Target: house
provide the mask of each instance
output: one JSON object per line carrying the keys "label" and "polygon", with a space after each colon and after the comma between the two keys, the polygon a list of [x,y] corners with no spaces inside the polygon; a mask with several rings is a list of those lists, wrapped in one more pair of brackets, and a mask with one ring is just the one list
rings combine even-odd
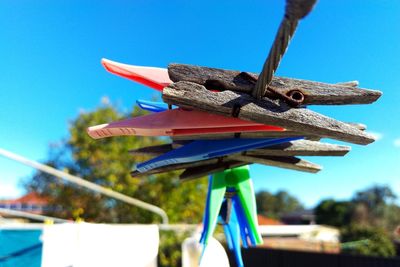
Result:
{"label": "house", "polygon": [[281,218],[281,221],[286,224],[293,225],[304,225],[315,224],[316,218],[316,217],[313,210],[299,210],[301,211],[296,211],[284,214]]}
{"label": "house", "polygon": [[31,192],[21,197],[15,199],[1,200],[0,201],[0,208],[9,209],[28,212],[30,213],[41,214],[49,208],[47,200],[45,198],[41,197],[36,193],[35,192]]}
{"label": "house", "polygon": [[259,215],[259,229],[263,239],[264,243],[263,247],[277,249],[292,250],[311,251],[316,252],[339,253],[340,251],[340,231],[336,228],[327,226],[311,224],[306,225],[302,224],[294,225],[283,224],[282,222],[264,217]]}
{"label": "house", "polygon": [[257,217],[259,225],[281,225],[284,224],[280,221],[275,219],[269,218],[265,216],[258,214]]}

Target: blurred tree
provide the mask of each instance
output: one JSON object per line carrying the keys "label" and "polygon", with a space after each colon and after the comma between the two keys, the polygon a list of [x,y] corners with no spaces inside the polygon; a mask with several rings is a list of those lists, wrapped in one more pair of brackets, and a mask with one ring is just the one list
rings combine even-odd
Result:
{"label": "blurred tree", "polygon": [[385,185],[375,185],[362,191],[357,192],[354,197],[352,201],[360,203],[365,203],[371,211],[372,210],[377,209],[382,205],[387,204],[392,201],[396,199],[396,195],[393,192],[391,188]]}
{"label": "blurred tree", "polygon": [[370,221],[369,216],[370,218],[370,213],[368,208],[364,203],[360,203],[352,202],[353,209],[352,210],[351,215],[351,219],[350,219],[352,223],[360,225],[369,226],[371,225],[372,221]]}
{"label": "blurred tree", "polygon": [[268,217],[272,217],[276,218],[276,214],[274,214],[273,209],[275,205],[276,201],[275,200],[275,196],[271,193],[267,191],[260,191],[256,193],[256,197],[257,213]]}
{"label": "blurred tree", "polygon": [[181,266],[181,256],[182,244],[185,239],[191,236],[191,231],[187,232],[162,231],[160,234],[160,251],[162,251],[159,256],[159,267],[165,267],[169,266],[174,267]]}
{"label": "blurred tree", "polygon": [[260,191],[256,193],[257,212],[260,214],[268,217],[273,218],[279,219],[281,215],[285,213],[304,209],[303,205],[300,202],[297,198],[291,195],[285,191],[279,191],[275,194],[271,194],[270,192],[266,191]]}
{"label": "blurred tree", "polygon": [[400,236],[400,231],[396,234],[396,230],[400,229],[400,208],[398,205],[394,204],[390,204],[385,207],[384,225],[383,227],[390,233],[394,235],[394,237],[399,238]]}
{"label": "blurred tree", "polygon": [[[128,136],[122,137],[113,137],[96,140],[91,139],[86,132],[87,127],[108,122],[122,119],[128,115],[133,116],[143,115],[144,112],[136,108],[129,114],[124,114],[118,111],[116,107],[106,103],[92,112],[82,113],[70,124],[68,140],[62,142],[55,147],[51,147],[51,153],[49,158],[45,163],[58,169],[65,170],[92,182],[161,207],[167,212],[171,222],[197,223],[201,221],[204,204],[205,194],[207,187],[205,179],[180,183],[177,173],[169,173],[138,178],[132,178],[129,173],[134,164],[145,159],[141,157],[135,158],[129,155],[128,150],[145,146],[159,144],[163,142],[162,138]],[[87,221],[117,223],[151,223],[160,221],[159,217],[149,212],[89,191],[70,184],[41,172],[36,172],[26,185],[29,191],[35,191],[48,198],[51,205],[56,208],[49,211],[49,215],[65,218],[81,218]]]}
{"label": "blurred tree", "polygon": [[330,199],[321,201],[315,208],[316,219],[317,223],[330,225],[340,227],[352,224],[380,227],[385,229],[389,233],[393,232],[400,223],[400,207],[395,202],[396,196],[388,186],[376,185],[361,191],[358,191],[350,201],[337,201]]}
{"label": "blurred tree", "polygon": [[386,186],[376,185],[356,193],[350,201],[336,201],[332,199],[325,200],[320,202],[315,209],[316,219],[317,223],[335,226],[341,229],[342,242],[345,242],[342,248],[343,252],[354,254],[389,257],[395,255],[394,245],[392,241],[396,227],[400,224],[400,208],[394,201],[396,197],[390,188]]}
{"label": "blurred tree", "polygon": [[328,199],[320,202],[315,209],[316,220],[317,224],[322,224],[329,225],[337,227],[340,227],[344,225],[349,225],[352,211],[352,206],[351,202],[345,201],[336,201],[332,199]]}
{"label": "blurred tree", "polygon": [[395,248],[393,243],[390,239],[390,237],[382,228],[363,226],[356,225],[352,225],[342,229],[341,234],[342,252],[352,254],[357,254],[370,256],[389,257],[395,256],[396,254]]}
{"label": "blurred tree", "polygon": [[[375,185],[362,191],[357,192],[351,201],[354,203],[355,207],[353,215],[353,222],[364,225],[369,225],[387,228],[394,223],[392,219],[397,220],[391,213],[396,211],[396,205],[394,205],[394,201],[396,197],[391,188],[385,185]],[[400,224],[400,221],[396,222]],[[397,219],[400,219],[398,216]]]}

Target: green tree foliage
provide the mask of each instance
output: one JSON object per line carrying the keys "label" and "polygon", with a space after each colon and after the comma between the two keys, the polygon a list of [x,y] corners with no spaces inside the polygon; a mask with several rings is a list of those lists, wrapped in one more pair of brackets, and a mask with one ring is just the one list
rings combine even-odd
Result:
{"label": "green tree foliage", "polygon": [[[87,127],[108,122],[122,119],[128,116],[135,116],[144,115],[143,111],[135,108],[130,114],[121,113],[113,105],[103,105],[92,112],[82,113],[70,124],[68,139],[62,142],[56,147],[52,146],[50,156],[46,163],[57,168],[79,176],[87,180],[125,194],[159,206],[167,212],[171,222],[197,223],[201,221],[204,204],[206,185],[206,180],[202,179],[188,182],[180,183],[177,173],[170,173],[137,178],[131,178],[130,171],[135,164],[146,159],[139,157],[134,158],[128,154],[129,150],[145,146],[159,144],[166,141],[162,138],[126,136],[122,137],[113,137],[95,140],[89,137],[86,132]],[[49,215],[65,218],[81,218],[87,221],[117,223],[147,223],[160,222],[160,217],[151,213],[101,195],[82,189],[38,171],[27,183],[28,190],[33,190],[48,198],[51,205],[56,208],[49,211]]]}
{"label": "green tree foliage", "polygon": [[336,201],[332,199],[328,199],[320,202],[317,206],[314,211],[316,216],[316,220],[317,224],[332,225],[330,226],[340,227],[344,225],[349,225],[352,211],[352,203],[348,201]]}
{"label": "green tree foliage", "polygon": [[267,191],[259,191],[256,195],[257,211],[258,213],[268,217],[273,218],[279,219],[281,215],[285,213],[303,209],[303,207],[299,200],[285,191],[278,191],[277,193],[273,194]]}
{"label": "green tree foliage", "polygon": [[395,229],[396,225],[400,225],[400,220],[399,207],[394,202],[397,197],[388,186],[375,185],[362,191],[357,192],[353,198],[352,201],[354,205],[353,218],[353,222],[363,225],[367,225],[381,227],[391,231]]}
{"label": "green tree foliage", "polygon": [[181,254],[182,244],[185,239],[191,236],[189,232],[187,232],[162,231],[160,234],[160,251],[162,251],[159,256],[159,264],[161,267],[165,267],[169,266],[173,267],[181,265]]}
{"label": "green tree foliage", "polygon": [[396,255],[395,247],[389,236],[384,229],[375,227],[364,226],[356,225],[351,225],[351,226],[343,228],[341,232],[342,252],[351,254],[355,254],[371,256],[387,257],[391,257]]}
{"label": "green tree foliage", "polygon": [[[384,220],[383,227],[390,233],[395,233],[397,228],[398,230],[400,226],[400,206],[399,206],[395,204],[390,204],[385,207]],[[400,234],[398,232],[395,237],[397,238],[399,243]]]}
{"label": "green tree foliage", "polygon": [[336,201],[333,199],[322,200],[315,208],[316,219],[317,223],[330,225],[340,227],[352,224],[356,224],[366,226],[371,226],[383,228],[388,232],[393,232],[400,223],[400,207],[394,202],[396,196],[389,187],[385,186],[376,185],[356,193],[350,201]]}
{"label": "green tree foliage", "polygon": [[332,199],[324,200],[319,203],[315,209],[316,219],[317,223],[335,226],[341,229],[342,242],[345,242],[342,250],[347,253],[356,254],[387,257],[396,255],[392,240],[394,231],[400,224],[400,207],[393,201],[397,198],[390,188],[386,186],[376,185],[361,191],[357,192],[350,201],[336,201]]}
{"label": "green tree foliage", "polygon": [[384,205],[396,199],[396,196],[391,189],[391,188],[385,185],[376,185],[361,191],[357,192],[354,197],[353,200],[355,202],[365,203],[371,210],[377,209],[382,205]]}

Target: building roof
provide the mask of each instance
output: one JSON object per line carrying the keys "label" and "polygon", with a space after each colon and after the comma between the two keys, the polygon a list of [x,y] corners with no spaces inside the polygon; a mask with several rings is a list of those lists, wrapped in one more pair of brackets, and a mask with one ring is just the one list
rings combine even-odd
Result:
{"label": "building roof", "polygon": [[257,215],[259,225],[282,225],[283,223],[278,220],[266,217],[262,215]]}
{"label": "building roof", "polygon": [[300,210],[287,213],[282,216],[282,218],[289,219],[295,218],[308,219],[314,219],[315,217],[314,211],[310,209],[311,210]]}
{"label": "building roof", "polygon": [[322,241],[339,242],[339,230],[336,228],[327,226],[319,225],[280,225],[262,226],[262,224],[259,228],[260,234],[265,237],[297,237],[301,239],[307,240]]}
{"label": "building roof", "polygon": [[41,197],[36,193],[35,192],[31,192],[21,197],[15,199],[1,200],[0,199],[0,204],[10,204],[8,205],[15,204],[19,204],[38,205],[46,205],[48,202],[45,198]]}

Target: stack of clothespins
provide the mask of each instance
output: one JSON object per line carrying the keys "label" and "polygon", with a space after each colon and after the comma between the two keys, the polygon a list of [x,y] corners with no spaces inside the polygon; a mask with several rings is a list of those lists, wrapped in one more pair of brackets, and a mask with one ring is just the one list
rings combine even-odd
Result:
{"label": "stack of clothespins", "polygon": [[[347,146],[319,142],[320,138],[328,138],[357,144],[366,145],[374,141],[374,137],[365,132],[365,126],[361,124],[341,122],[308,109],[308,105],[326,105],[369,104],[377,100],[381,95],[380,91],[357,88],[358,82],[332,84],[272,76],[260,95],[258,89],[258,74],[180,64],[169,64],[168,69],[127,65],[103,59],[102,64],[110,72],[142,84],[161,92],[164,103],[138,100],[137,104],[143,109],[153,112],[152,114],[109,123],[88,128],[89,135],[96,139],[107,137],[132,135],[141,136],[169,136],[173,141],[169,144],[140,148],[130,152],[134,155],[155,156],[150,160],[137,164],[132,176],[145,176],[175,170],[184,170],[179,177],[184,180],[210,175],[209,187],[204,218],[204,230],[200,242],[205,245],[212,234],[218,221],[223,224],[229,247],[235,252],[238,265],[243,266],[240,251],[240,239],[243,247],[254,246],[263,242],[258,230],[254,192],[250,177],[248,164],[256,163],[314,173],[322,168],[316,164],[299,158],[297,156],[344,156],[351,148]],[[288,43],[278,35],[286,33],[280,30],[288,25],[295,28],[298,22],[284,22],[296,15],[298,20],[307,14],[289,12],[292,7],[288,4],[285,17],[277,36],[277,40],[286,42],[283,47],[278,46],[283,54]],[[313,4],[316,0],[288,0],[288,2],[309,2]],[[275,43],[266,64],[273,61],[269,59],[276,49]],[[278,63],[274,62],[273,71],[277,68]],[[288,33],[293,34],[295,29],[290,29]]]}
{"label": "stack of clothespins", "polygon": [[134,155],[156,156],[152,159],[137,165],[131,176],[143,176],[175,170],[184,170],[179,177],[184,180],[196,178],[211,174],[204,223],[204,230],[201,241],[206,244],[215,227],[218,216],[224,225],[229,246],[235,249],[238,262],[241,262],[240,249],[240,236],[244,247],[260,244],[262,240],[258,232],[254,194],[247,165],[256,163],[314,173],[322,168],[316,164],[299,158],[296,156],[344,156],[351,147],[320,142],[320,138],[330,138],[365,145],[374,141],[373,137],[365,132],[365,125],[341,122],[307,109],[304,105],[357,104],[366,104],[374,102],[382,95],[379,91],[356,88],[354,83],[330,84],[285,78],[274,77],[272,84],[276,90],[283,94],[296,98],[296,92],[301,96],[301,105],[294,107],[279,98],[265,97],[257,101],[248,94],[257,78],[256,74],[177,64],[171,64],[168,69],[134,66],[118,63],[103,59],[102,64],[110,72],[140,83],[162,92],[163,99],[167,103],[137,100],[138,106],[154,113],[147,115],[87,128],[89,135],[96,139],[114,136],[134,135],[139,136],[170,136],[173,141],[169,144],[140,148],[130,152]]}

